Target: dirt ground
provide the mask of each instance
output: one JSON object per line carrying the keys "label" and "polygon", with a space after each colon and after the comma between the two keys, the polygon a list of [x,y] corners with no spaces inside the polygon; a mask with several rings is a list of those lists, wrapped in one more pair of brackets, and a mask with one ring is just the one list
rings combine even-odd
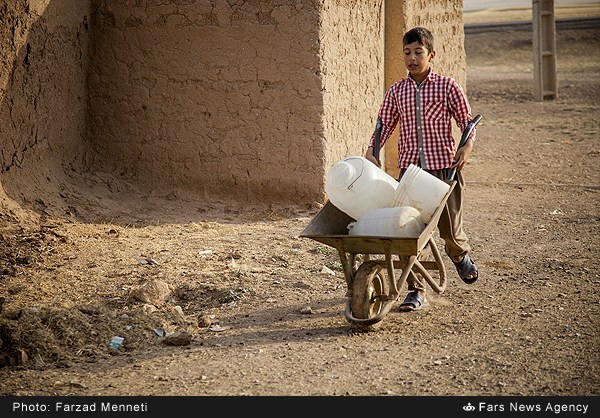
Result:
{"label": "dirt ground", "polygon": [[[600,28],[558,31],[559,98],[542,102],[533,101],[531,32],[517,31],[467,34],[468,92],[474,112],[483,115],[471,161],[466,168],[467,188],[465,223],[481,278],[475,285],[464,285],[445,256],[448,284],[443,295],[430,291],[424,310],[408,313],[391,310],[376,331],[366,333],[351,326],[344,317],[346,286],[336,250],[300,235],[319,208],[267,208],[252,210],[234,204],[176,200],[162,201],[133,195],[97,194],[97,208],[78,211],[93,219],[78,222],[46,217],[38,227],[7,227],[0,233],[0,394],[5,395],[485,395],[600,395],[600,340],[599,213]],[[125,338],[118,349],[108,347],[114,335]]]}

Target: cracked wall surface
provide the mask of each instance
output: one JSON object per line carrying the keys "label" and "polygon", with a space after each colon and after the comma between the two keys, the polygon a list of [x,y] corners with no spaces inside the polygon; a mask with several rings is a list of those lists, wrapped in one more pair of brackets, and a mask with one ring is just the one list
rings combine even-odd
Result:
{"label": "cracked wall surface", "polygon": [[324,145],[325,155],[324,166],[326,170],[337,161],[348,156],[363,155],[375,125],[378,109],[383,95],[384,29],[383,0],[353,1],[325,1],[321,15],[321,70],[324,82],[323,95],[323,116],[326,140]]}
{"label": "cracked wall surface", "polygon": [[68,181],[65,172],[81,164],[83,157],[82,145],[86,132],[86,80],[88,57],[90,7],[87,1],[75,2],[64,0],[2,0],[0,6],[0,220],[17,214],[23,205],[43,212],[49,195],[58,196],[63,184]]}
{"label": "cracked wall surface", "polygon": [[404,16],[406,27],[425,26],[431,30],[434,36],[434,46],[436,53],[434,60],[434,69],[446,75],[453,77],[466,89],[466,56],[464,48],[464,29],[462,15],[463,1],[435,0],[415,0],[405,3]]}
{"label": "cracked wall surface", "polygon": [[[80,193],[71,186],[84,174],[113,191],[113,179],[123,179],[146,193],[166,194],[173,190],[203,199],[227,197],[243,202],[304,204],[323,203],[325,174],[334,162],[349,155],[362,155],[374,126],[379,104],[390,81],[389,63],[398,60],[397,36],[416,24],[430,27],[438,39],[436,67],[465,83],[465,73],[461,1],[421,0],[400,3],[381,0],[85,0],[0,0],[1,61],[0,78],[0,216],[10,215],[22,206],[43,213],[53,201],[66,213],[73,213]],[[393,147],[385,147],[386,165],[394,171]],[[397,78],[407,75],[404,68],[396,66],[393,76]]]}
{"label": "cracked wall surface", "polygon": [[208,197],[225,193],[245,201],[289,201],[293,203],[314,199],[323,190],[314,174],[322,172],[323,140],[321,78],[319,73],[318,2],[303,0],[140,2],[127,4],[117,0],[95,2],[94,25],[89,83],[91,166],[143,182],[150,188],[181,187]]}

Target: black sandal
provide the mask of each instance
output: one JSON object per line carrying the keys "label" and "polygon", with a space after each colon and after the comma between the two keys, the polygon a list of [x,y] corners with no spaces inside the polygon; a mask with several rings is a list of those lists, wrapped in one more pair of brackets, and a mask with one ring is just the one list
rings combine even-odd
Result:
{"label": "black sandal", "polygon": [[422,294],[418,291],[412,291],[407,294],[407,296],[399,307],[400,312],[420,310],[422,308],[424,303],[424,298]]}
{"label": "black sandal", "polygon": [[[478,278],[478,271],[477,267],[473,261],[467,253],[464,257],[462,261],[458,263],[454,263],[456,267],[458,273],[463,282],[467,284],[472,284],[476,282]],[[475,275],[472,277],[473,272]]]}

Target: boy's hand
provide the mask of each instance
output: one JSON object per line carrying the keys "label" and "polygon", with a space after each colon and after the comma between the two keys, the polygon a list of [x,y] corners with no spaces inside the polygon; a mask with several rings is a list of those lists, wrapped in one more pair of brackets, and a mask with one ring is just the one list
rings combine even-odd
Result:
{"label": "boy's hand", "polygon": [[469,139],[464,146],[458,149],[455,156],[456,158],[454,162],[450,168],[455,168],[459,171],[462,170],[469,160],[469,158],[473,149],[473,140]]}
{"label": "boy's hand", "polygon": [[374,157],[373,152],[373,147],[368,147],[366,152],[365,154],[365,158],[373,163],[380,168],[381,168],[381,165],[379,161]]}

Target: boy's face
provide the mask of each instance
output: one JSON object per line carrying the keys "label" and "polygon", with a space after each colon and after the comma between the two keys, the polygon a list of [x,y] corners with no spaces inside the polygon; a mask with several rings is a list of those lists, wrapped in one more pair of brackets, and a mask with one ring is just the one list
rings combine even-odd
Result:
{"label": "boy's face", "polygon": [[404,62],[412,78],[418,81],[422,81],[426,76],[430,67],[430,64],[435,55],[435,51],[430,51],[423,45],[418,42],[413,42],[413,43],[404,45]]}

